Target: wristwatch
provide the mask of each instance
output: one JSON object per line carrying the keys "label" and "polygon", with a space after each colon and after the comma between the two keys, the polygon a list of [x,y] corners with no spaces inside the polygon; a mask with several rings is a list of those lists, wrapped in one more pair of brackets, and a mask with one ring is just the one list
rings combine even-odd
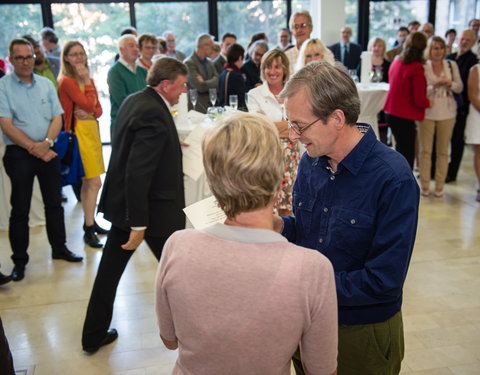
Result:
{"label": "wristwatch", "polygon": [[49,144],[49,146],[51,149],[54,145],[54,141],[51,139],[47,137],[46,139],[45,137],[45,141]]}

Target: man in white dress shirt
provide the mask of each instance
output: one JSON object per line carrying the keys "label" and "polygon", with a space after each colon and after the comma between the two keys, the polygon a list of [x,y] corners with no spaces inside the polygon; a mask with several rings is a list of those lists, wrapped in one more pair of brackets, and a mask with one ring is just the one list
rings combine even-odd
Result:
{"label": "man in white dress shirt", "polygon": [[313,30],[313,25],[311,16],[309,12],[305,10],[293,13],[290,19],[289,24],[290,30],[295,39],[295,43],[292,48],[285,51],[285,53],[289,60],[290,74],[293,74],[293,70],[295,66],[298,57],[299,51],[304,41],[310,38],[311,34]]}

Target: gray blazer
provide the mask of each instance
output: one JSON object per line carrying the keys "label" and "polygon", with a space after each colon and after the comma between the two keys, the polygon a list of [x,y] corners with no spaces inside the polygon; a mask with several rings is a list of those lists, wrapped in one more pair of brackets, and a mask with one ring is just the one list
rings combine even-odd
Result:
{"label": "gray blazer", "polygon": [[[188,72],[188,86],[192,89],[197,89],[198,93],[198,99],[195,109],[200,112],[206,113],[208,108],[211,104],[209,98],[209,89],[212,88],[218,89],[218,73],[213,63],[207,59],[207,73],[200,59],[196,53],[194,53],[183,62],[187,66]],[[203,82],[198,80],[198,76],[203,77]],[[191,109],[191,103],[189,103],[189,109]]]}

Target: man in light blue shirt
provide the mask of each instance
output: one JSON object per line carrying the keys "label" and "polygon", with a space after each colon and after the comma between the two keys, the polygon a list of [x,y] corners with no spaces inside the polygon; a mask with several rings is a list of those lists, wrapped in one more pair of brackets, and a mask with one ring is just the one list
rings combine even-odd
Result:
{"label": "man in light blue shirt", "polygon": [[12,187],[11,200],[12,206],[9,225],[9,238],[13,253],[12,258],[14,265],[12,280],[17,281],[23,280],[29,257],[27,251],[29,240],[29,213],[34,177],[38,179],[45,207],[47,235],[51,246],[53,259],[62,259],[72,262],[81,262],[83,258],[68,250],[65,244],[66,240],[63,209],[60,196],[60,164],[54,149],[54,141],[61,129],[62,124],[61,115],[63,111],[61,107],[53,84],[46,78],[33,74],[35,54],[32,46],[26,39],[13,39],[9,46],[9,58],[14,67],[14,72],[0,79],[0,124],[4,140],[7,146],[3,160],[6,172],[10,179]]}

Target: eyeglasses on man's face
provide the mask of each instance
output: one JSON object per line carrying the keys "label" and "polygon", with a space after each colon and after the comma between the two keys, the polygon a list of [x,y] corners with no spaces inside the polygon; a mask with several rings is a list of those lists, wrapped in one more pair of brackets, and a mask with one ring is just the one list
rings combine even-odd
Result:
{"label": "eyeglasses on man's face", "polygon": [[24,63],[25,62],[32,62],[35,58],[37,56],[33,55],[29,55],[25,56],[14,56],[13,59],[16,62]]}
{"label": "eyeglasses on man's face", "polygon": [[322,119],[318,118],[317,119],[310,123],[306,125],[301,127],[298,123],[294,121],[292,123],[291,121],[287,119],[288,128],[293,130],[297,135],[302,135],[306,130],[317,122],[321,120]]}
{"label": "eyeglasses on man's face", "polygon": [[303,29],[305,29],[311,26],[310,25],[309,23],[303,23],[301,24],[294,24],[293,27],[295,30]]}

